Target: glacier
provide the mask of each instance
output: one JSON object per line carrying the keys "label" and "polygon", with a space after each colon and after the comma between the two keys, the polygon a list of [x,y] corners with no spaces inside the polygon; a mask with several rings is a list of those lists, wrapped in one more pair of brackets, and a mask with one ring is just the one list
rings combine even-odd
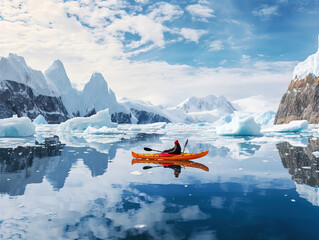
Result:
{"label": "glacier", "polygon": [[293,74],[293,78],[296,82],[298,79],[302,79],[305,78],[308,74],[312,74],[316,77],[318,77],[319,75],[319,36],[318,39],[318,51],[314,54],[310,55],[305,61],[301,62],[294,68]]}

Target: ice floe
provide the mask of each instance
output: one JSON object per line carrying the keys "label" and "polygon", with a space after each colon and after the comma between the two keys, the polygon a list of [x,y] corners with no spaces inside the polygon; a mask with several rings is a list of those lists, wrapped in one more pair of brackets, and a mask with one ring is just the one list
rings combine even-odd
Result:
{"label": "ice floe", "polygon": [[111,123],[111,119],[108,108],[107,109],[97,112],[96,114],[89,117],[78,117],[70,119],[65,122],[60,124],[60,130],[65,131],[74,131],[72,130],[85,131],[89,126],[92,127],[96,128],[109,127],[115,127],[118,125],[112,122]]}
{"label": "ice floe", "polygon": [[269,128],[263,129],[263,132],[300,132],[308,129],[308,124],[307,120],[294,120],[287,124],[275,125]]}
{"label": "ice floe", "polygon": [[11,117],[13,118],[0,119],[0,137],[25,137],[32,136],[36,134],[35,127],[29,118],[25,117],[18,118],[16,117]]}

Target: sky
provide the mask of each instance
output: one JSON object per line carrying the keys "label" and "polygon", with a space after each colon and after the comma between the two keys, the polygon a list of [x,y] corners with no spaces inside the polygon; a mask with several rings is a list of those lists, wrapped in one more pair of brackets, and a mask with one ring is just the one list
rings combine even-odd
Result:
{"label": "sky", "polygon": [[150,101],[154,104],[176,105],[191,96],[202,97],[212,94],[223,95],[229,100],[233,100],[261,95],[270,101],[280,101],[292,78],[293,69],[299,61],[303,61],[318,50],[319,18],[319,0],[192,0],[173,0],[169,1],[139,0],[8,0],[0,2],[0,56],[7,57],[10,52],[24,57],[28,65],[43,72],[57,59],[61,60],[74,87],[81,89],[88,80],[93,72],[101,72],[118,98],[125,97]]}

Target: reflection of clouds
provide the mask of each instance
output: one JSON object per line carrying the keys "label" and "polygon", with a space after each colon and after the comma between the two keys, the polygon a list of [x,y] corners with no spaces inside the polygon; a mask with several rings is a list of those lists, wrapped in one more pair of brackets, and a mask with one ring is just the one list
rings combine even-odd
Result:
{"label": "reflection of clouds", "polygon": [[211,206],[214,208],[218,209],[222,209],[223,207],[224,202],[224,198],[220,197],[212,197],[211,200]]}
{"label": "reflection of clouds", "polygon": [[197,220],[207,219],[206,218],[208,217],[200,210],[198,205],[193,205],[195,206],[190,206],[180,210],[180,212],[181,216],[184,221]]}

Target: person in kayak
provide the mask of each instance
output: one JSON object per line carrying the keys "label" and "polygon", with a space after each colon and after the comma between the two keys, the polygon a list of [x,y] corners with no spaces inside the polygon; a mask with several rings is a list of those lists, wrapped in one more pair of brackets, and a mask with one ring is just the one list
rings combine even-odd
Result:
{"label": "person in kayak", "polygon": [[175,145],[173,148],[165,150],[163,152],[171,154],[181,154],[181,147],[177,139],[174,143]]}

